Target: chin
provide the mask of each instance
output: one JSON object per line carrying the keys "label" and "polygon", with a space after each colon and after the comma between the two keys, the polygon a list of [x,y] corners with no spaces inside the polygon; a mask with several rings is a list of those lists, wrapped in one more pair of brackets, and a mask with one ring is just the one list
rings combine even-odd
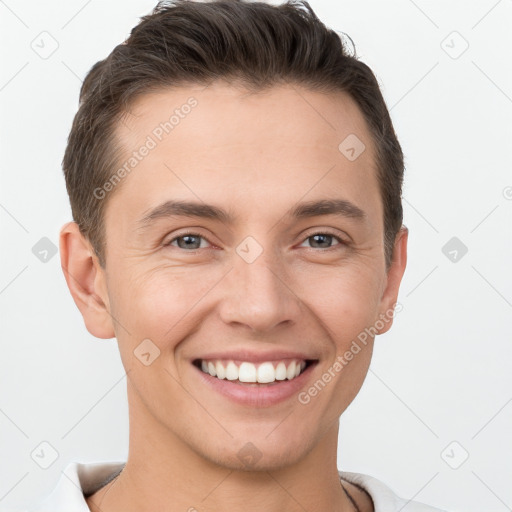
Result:
{"label": "chin", "polygon": [[295,431],[292,436],[270,434],[267,438],[267,433],[262,434],[260,430],[260,434],[250,437],[238,436],[225,445],[219,445],[212,447],[203,447],[203,451],[200,455],[217,465],[230,470],[241,471],[274,471],[286,468],[298,463],[309,453],[314,443],[305,441],[306,437],[297,436]]}

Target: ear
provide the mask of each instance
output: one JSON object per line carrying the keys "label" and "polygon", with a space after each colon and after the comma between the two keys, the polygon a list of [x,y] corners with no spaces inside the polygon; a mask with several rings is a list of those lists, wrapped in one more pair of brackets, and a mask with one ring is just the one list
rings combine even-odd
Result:
{"label": "ear", "polygon": [[380,320],[379,324],[384,324],[384,326],[378,330],[377,334],[382,334],[386,332],[391,328],[393,321],[393,311],[400,312],[401,306],[397,305],[395,311],[400,284],[406,267],[407,259],[408,228],[403,224],[395,239],[393,254],[391,263],[387,273],[387,282],[380,303]]}
{"label": "ear", "polygon": [[75,303],[82,314],[87,329],[93,336],[105,339],[114,338],[115,334],[111,315],[107,290],[105,272],[101,267],[93,248],[87,239],[81,233],[77,223],[69,222],[62,227],[60,233],[60,247],[61,265],[67,284]]}

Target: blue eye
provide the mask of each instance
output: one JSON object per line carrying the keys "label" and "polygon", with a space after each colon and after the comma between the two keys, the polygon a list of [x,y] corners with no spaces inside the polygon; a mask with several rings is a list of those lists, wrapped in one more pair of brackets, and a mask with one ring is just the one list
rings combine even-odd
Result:
{"label": "blue eye", "polygon": [[[319,248],[328,249],[335,246],[340,245],[344,245],[345,243],[341,238],[335,235],[328,233],[318,232],[320,233],[315,233],[307,237],[304,241],[313,240],[313,248]],[[331,245],[333,240],[337,240],[339,244]],[[326,244],[330,244],[327,247]]]}
{"label": "blue eye", "polygon": [[[178,248],[183,249],[188,249],[195,250],[201,248],[201,240],[207,240],[199,234],[193,233],[187,233],[176,237],[166,244],[164,245],[173,245],[176,240],[178,243]],[[184,242],[180,243],[180,241],[181,240]]]}
{"label": "blue eye", "polygon": [[[165,246],[172,246],[186,250],[196,250],[207,247],[205,245],[201,245],[201,241],[205,241],[207,245],[210,243],[206,238],[196,233],[186,233],[174,238],[165,244]],[[346,245],[345,241],[336,235],[326,232],[319,232],[308,236],[303,243],[307,241],[311,241],[312,248],[325,249],[329,249],[338,246]],[[335,239],[339,243],[332,244]]]}

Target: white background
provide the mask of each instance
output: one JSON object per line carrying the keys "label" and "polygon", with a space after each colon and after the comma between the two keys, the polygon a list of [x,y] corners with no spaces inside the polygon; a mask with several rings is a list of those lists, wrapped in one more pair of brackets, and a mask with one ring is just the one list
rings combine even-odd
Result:
{"label": "white background", "polygon": [[[382,480],[402,496],[454,511],[487,512],[512,510],[512,339],[510,326],[512,317],[512,143],[512,1],[332,0],[311,0],[311,7],[329,27],[351,35],[360,58],[376,71],[407,161],[404,194],[405,223],[410,229],[408,265],[398,300],[404,305],[390,332],[376,339],[374,360],[362,391],[340,420],[339,469],[368,473]],[[126,460],[128,440],[128,422],[124,372],[114,340],[96,340],[87,331],[66,287],[57,254],[44,264],[31,251],[43,236],[58,244],[58,230],[71,216],[60,165],[73,115],[76,111],[80,84],[88,69],[127,37],[131,28],[155,5],[152,0],[40,2],[0,0],[0,31],[2,54],[0,73],[1,262],[0,281],[1,335],[0,380],[0,511],[10,511],[32,506],[53,488],[68,461]],[[30,456],[43,440],[53,445],[59,457],[48,469],[41,469]],[[30,47],[44,30],[58,43],[58,49],[45,60]],[[453,263],[441,249],[454,236],[464,243],[469,252]],[[469,457],[457,470],[449,467],[459,465],[467,451]]]}

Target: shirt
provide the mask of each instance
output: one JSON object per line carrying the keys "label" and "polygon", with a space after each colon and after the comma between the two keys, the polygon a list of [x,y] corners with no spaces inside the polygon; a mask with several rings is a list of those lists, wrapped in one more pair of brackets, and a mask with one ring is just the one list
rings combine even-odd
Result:
{"label": "shirt", "polygon": [[[124,462],[110,462],[82,463],[72,462],[67,465],[56,486],[51,493],[43,499],[36,508],[32,509],[28,512],[90,512],[84,497],[91,495],[110,481],[122,470],[125,464]],[[445,512],[440,509],[434,508],[418,502],[406,500],[399,497],[386,485],[372,476],[351,472],[339,472],[340,478],[360,486],[370,495],[373,501],[375,512]]]}

